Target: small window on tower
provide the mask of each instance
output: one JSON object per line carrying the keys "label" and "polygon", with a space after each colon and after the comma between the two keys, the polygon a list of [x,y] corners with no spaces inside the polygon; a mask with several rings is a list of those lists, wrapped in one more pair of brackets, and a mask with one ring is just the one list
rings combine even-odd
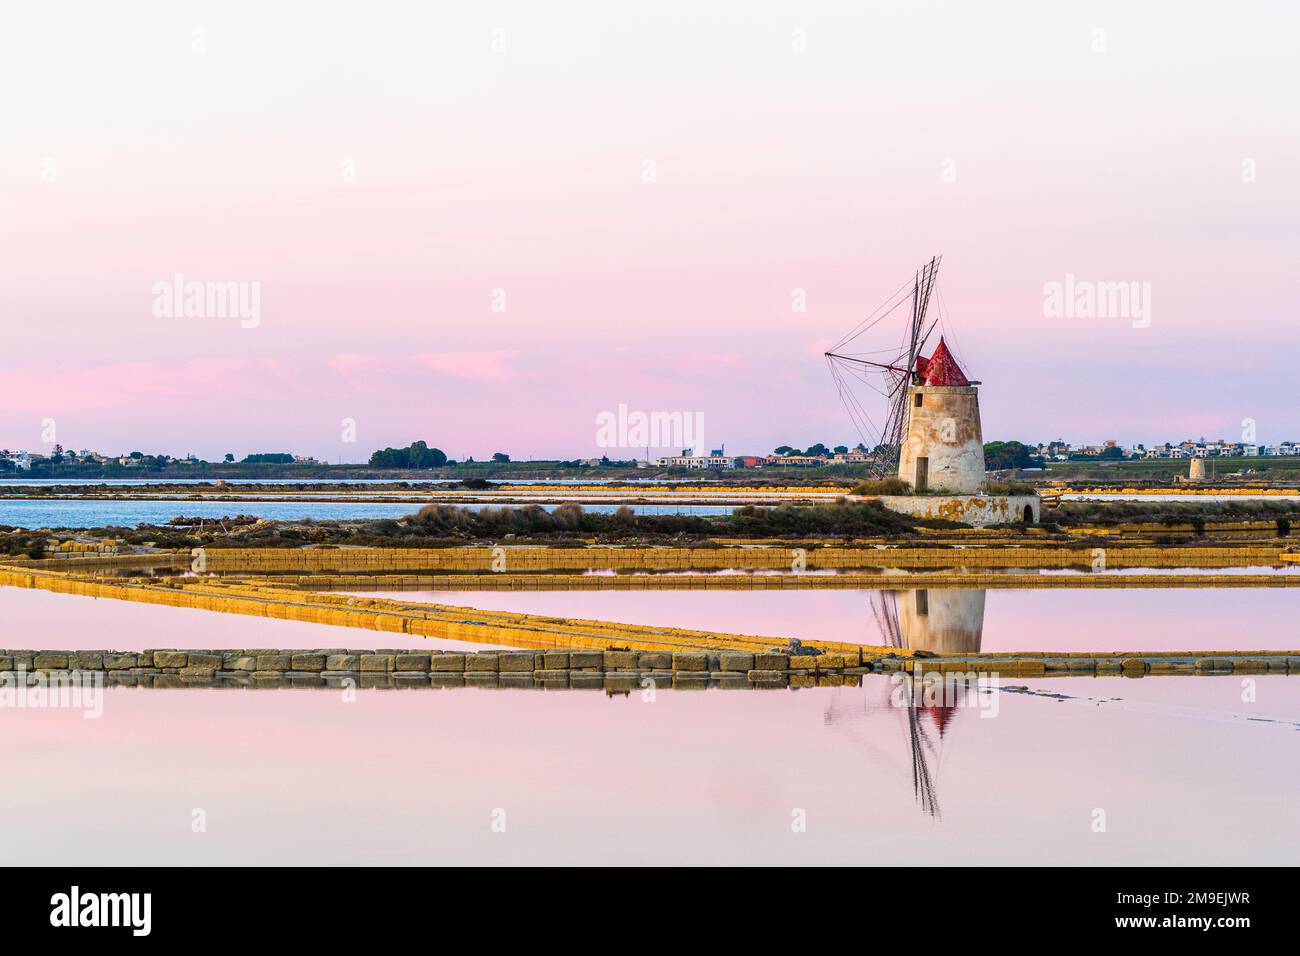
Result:
{"label": "small window on tower", "polygon": [[914,396],[914,403],[915,407],[923,407],[923,394],[918,392]]}

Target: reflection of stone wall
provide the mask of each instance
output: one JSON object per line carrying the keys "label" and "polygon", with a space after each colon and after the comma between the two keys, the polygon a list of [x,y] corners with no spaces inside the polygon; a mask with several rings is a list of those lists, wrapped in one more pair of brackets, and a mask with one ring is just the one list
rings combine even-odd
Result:
{"label": "reflection of stone wall", "polygon": [[913,650],[923,650],[941,654],[974,653],[980,651],[984,618],[986,592],[982,590],[955,590],[929,589],[900,592],[898,601],[900,624],[906,647]]}
{"label": "reflection of stone wall", "polygon": [[993,495],[925,495],[921,496],[881,496],[879,500],[886,508],[916,517],[951,520],[977,527],[1021,521],[1025,519],[1025,509],[1029,507],[1031,523],[1039,523],[1041,512],[1041,499],[1036,495],[1001,496]]}

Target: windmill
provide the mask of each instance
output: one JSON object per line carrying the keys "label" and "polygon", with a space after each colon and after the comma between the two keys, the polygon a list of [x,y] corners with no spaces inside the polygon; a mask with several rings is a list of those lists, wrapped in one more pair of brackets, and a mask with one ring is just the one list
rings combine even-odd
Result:
{"label": "windmill", "polygon": [[[836,385],[838,395],[873,459],[872,474],[878,478],[896,474],[907,423],[907,385],[921,383],[917,371],[917,359],[938,322],[926,317],[941,258],[936,256],[916,271],[909,295],[906,283],[824,354]],[[902,308],[910,300],[910,316],[900,347],[863,351],[849,351],[861,337]],[[857,394],[855,387],[860,384],[885,397],[885,415],[879,426]]]}

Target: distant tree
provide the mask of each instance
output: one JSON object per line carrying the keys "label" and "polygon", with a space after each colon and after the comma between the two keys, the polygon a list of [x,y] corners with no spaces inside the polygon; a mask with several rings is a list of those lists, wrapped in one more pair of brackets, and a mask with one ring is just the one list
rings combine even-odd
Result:
{"label": "distant tree", "polygon": [[425,441],[417,441],[405,448],[397,449],[389,447],[373,453],[369,463],[371,467],[413,469],[437,468],[448,464],[447,456],[439,448],[430,448]]}
{"label": "distant tree", "polygon": [[293,455],[289,453],[257,453],[246,456],[241,463],[250,464],[286,464],[293,463],[294,459]]}
{"label": "distant tree", "polygon": [[224,457],[224,462],[231,463],[235,461],[235,457],[233,453],[226,453]]}
{"label": "distant tree", "polygon": [[810,457],[823,457],[831,455],[829,449],[822,443],[817,443],[806,450],[805,454]]}
{"label": "distant tree", "polygon": [[496,463],[506,463],[510,461],[510,455],[500,452],[492,454],[492,461]]}
{"label": "distant tree", "polygon": [[985,467],[990,470],[996,470],[1033,467],[1041,463],[1041,459],[1036,458],[1029,447],[1018,441],[995,441],[984,444]]}
{"label": "distant tree", "polygon": [[1121,459],[1125,456],[1123,450],[1116,446],[1111,446],[1102,450],[1098,457],[1099,459],[1108,460]]}
{"label": "distant tree", "polygon": [[848,451],[848,447],[844,445],[838,445],[833,448],[833,452],[837,454],[846,454]]}
{"label": "distant tree", "polygon": [[783,445],[774,449],[774,454],[783,456],[796,452],[793,447],[787,445]]}

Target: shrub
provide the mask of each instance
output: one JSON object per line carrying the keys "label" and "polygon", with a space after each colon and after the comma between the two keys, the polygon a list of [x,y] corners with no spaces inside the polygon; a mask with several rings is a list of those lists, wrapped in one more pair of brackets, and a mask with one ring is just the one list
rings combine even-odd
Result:
{"label": "shrub", "polygon": [[852,489],[851,494],[859,496],[876,496],[883,495],[888,496],[913,494],[912,487],[909,483],[898,477],[887,477],[878,479],[870,479],[857,485]]}

